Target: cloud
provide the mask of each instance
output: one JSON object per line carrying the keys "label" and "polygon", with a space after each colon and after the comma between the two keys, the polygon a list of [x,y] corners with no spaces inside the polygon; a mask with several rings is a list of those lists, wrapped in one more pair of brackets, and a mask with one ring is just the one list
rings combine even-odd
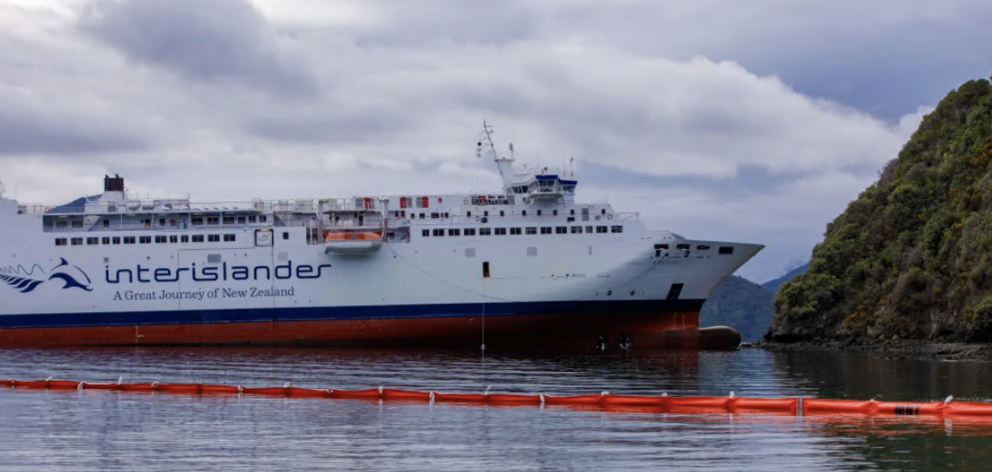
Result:
{"label": "cloud", "polygon": [[84,10],[79,23],[80,29],[137,62],[166,69],[196,81],[224,81],[243,84],[284,94],[311,94],[317,91],[316,83],[305,65],[294,58],[290,47],[291,39],[277,36],[264,17],[250,4],[241,0],[154,0],[124,1],[108,0],[94,3]]}
{"label": "cloud", "polygon": [[[192,193],[199,201],[495,190],[499,183],[491,163],[476,160],[475,143],[482,118],[494,123],[501,151],[512,140],[521,163],[555,165],[575,156],[582,201],[609,197],[620,210],[640,211],[648,224],[694,237],[748,240],[770,246],[744,271],[758,279],[775,277],[784,265],[809,252],[827,224],[894,157],[930,103],[912,102],[900,116],[884,116],[807,93],[776,71],[808,68],[811,75],[832,73],[836,65],[819,61],[822,50],[837,55],[853,47],[844,39],[835,50],[820,35],[839,39],[844,26],[880,41],[867,27],[893,3],[858,4],[859,18],[849,19],[834,4],[811,7],[766,0],[746,5],[720,1],[714,6],[634,0],[619,2],[510,1],[485,7],[446,0],[418,2],[333,0],[325,3],[260,1],[257,6],[237,0],[98,0],[75,6],[28,8],[0,6],[0,126],[0,168],[9,189],[17,186],[21,199],[59,203],[95,191],[104,173],[122,173],[139,193]],[[932,13],[926,7],[891,21],[901,25],[944,24],[950,20],[918,18]],[[939,14],[967,23],[958,10]],[[771,15],[783,20],[769,24],[756,21]]]}

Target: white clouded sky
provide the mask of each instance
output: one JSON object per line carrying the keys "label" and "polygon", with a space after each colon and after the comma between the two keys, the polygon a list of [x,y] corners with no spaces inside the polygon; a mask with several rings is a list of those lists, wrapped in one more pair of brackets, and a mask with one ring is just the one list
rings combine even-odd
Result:
{"label": "white clouded sky", "polygon": [[20,200],[59,203],[99,190],[104,173],[121,173],[136,191],[163,194],[192,193],[197,200],[339,196],[361,193],[456,192],[497,188],[498,180],[490,162],[479,166],[473,151],[482,118],[494,123],[500,140],[513,140],[522,160],[557,166],[565,155],[576,157],[582,199],[608,198],[621,210],[639,211],[652,226],[697,237],[765,243],[769,247],[740,273],[759,282],[777,276],[792,263],[806,258],[827,224],[868,184],[914,130],[922,114],[953,86],[968,79],[987,76],[990,6],[981,1],[842,0],[812,4],[792,0],[610,1],[509,0],[504,2],[365,0],[182,0],[34,1],[0,2],[0,176]]}

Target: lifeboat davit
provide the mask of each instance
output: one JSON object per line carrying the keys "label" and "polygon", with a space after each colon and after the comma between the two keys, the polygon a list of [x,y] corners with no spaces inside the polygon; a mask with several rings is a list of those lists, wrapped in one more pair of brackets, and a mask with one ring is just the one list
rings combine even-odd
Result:
{"label": "lifeboat davit", "polygon": [[325,237],[325,254],[356,255],[368,254],[377,252],[381,248],[382,242],[382,238],[379,234],[368,232],[328,232]]}

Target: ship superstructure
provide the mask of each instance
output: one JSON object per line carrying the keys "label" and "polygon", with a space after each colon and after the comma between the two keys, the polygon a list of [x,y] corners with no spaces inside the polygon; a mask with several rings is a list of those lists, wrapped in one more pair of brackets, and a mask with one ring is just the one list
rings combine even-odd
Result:
{"label": "ship superstructure", "polygon": [[570,170],[515,172],[513,154],[498,155],[487,126],[481,136],[478,153],[494,159],[504,183],[502,191],[483,194],[417,194],[195,204],[189,197],[136,199],[127,194],[122,177],[105,177],[103,193],[53,207],[0,200],[0,345],[240,344],[244,343],[470,345],[486,342],[491,345],[614,342],[639,345],[649,334],[686,332],[697,328],[699,306],[724,279],[762,249],[761,245],[687,239],[673,232],[647,230],[636,213],[617,212],[609,203],[580,203],[575,198],[578,182]]}

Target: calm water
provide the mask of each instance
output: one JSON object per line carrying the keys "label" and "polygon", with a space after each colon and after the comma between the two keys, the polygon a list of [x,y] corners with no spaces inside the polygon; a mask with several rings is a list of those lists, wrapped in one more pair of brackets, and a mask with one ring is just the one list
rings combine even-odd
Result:
{"label": "calm water", "polygon": [[[724,470],[984,470],[992,469],[992,425],[921,418],[880,419],[808,418],[724,414],[693,416],[539,407],[496,407],[254,397],[194,396],[87,391],[67,392],[2,389],[0,393],[0,469],[159,470],[334,468],[388,470],[628,470],[633,469]],[[865,399],[879,395],[886,400],[933,400],[951,394],[960,399],[992,399],[991,364],[888,360],[855,354],[738,352],[670,353],[636,353],[630,357],[519,355],[481,359],[473,353],[455,352],[265,349],[0,350],[0,378],[63,378],[113,382],[122,374],[126,381],[202,382],[278,386],[289,380],[298,386],[353,388],[388,387],[459,392],[501,391],[558,394],[595,393],[604,390],[629,394],[725,395],[732,389],[740,396],[812,396]]]}

